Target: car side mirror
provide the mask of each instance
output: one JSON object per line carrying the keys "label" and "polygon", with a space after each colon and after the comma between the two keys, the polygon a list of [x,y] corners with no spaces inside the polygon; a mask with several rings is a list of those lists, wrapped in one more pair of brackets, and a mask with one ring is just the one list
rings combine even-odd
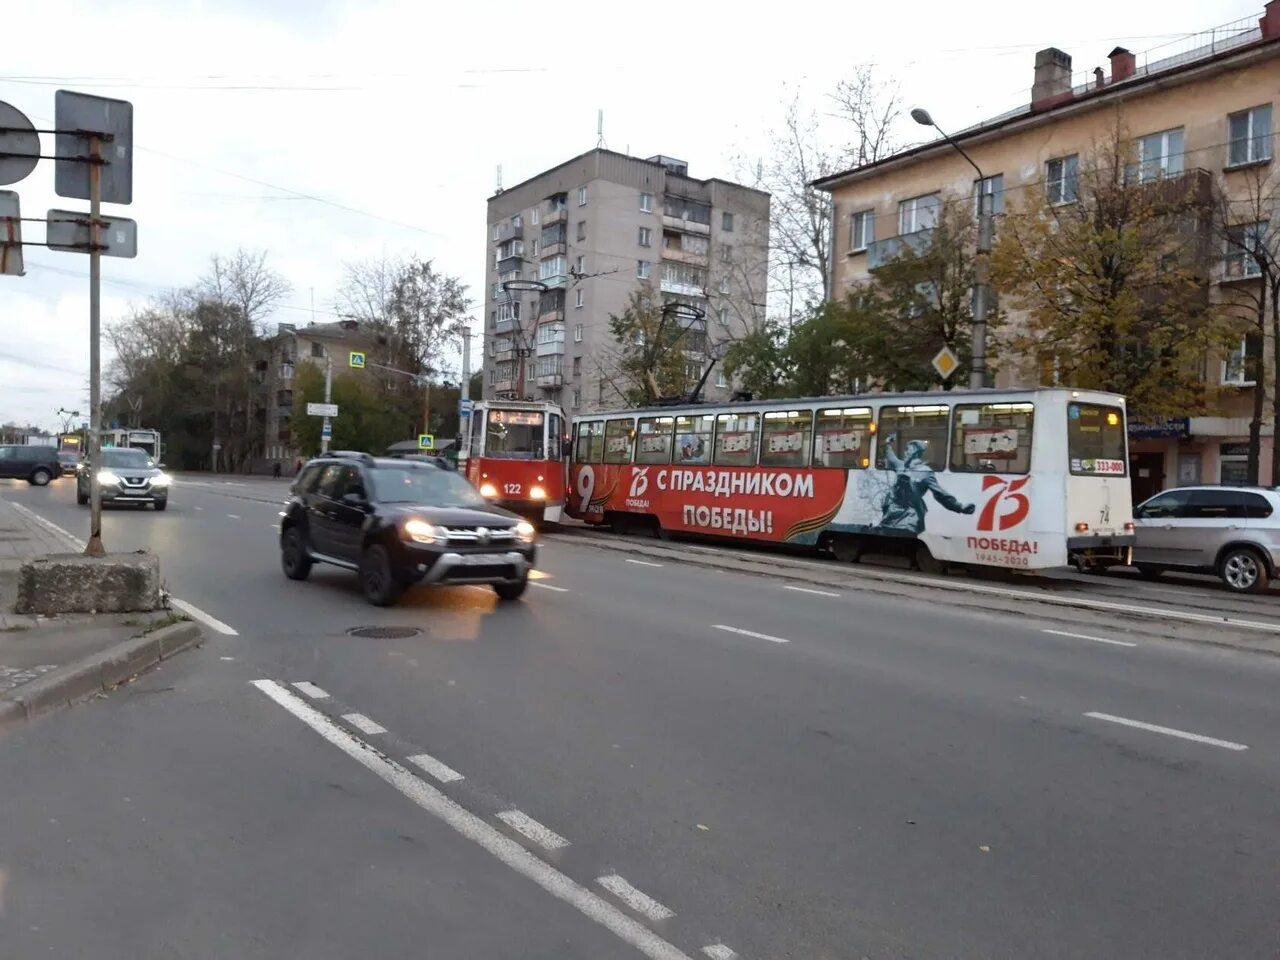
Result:
{"label": "car side mirror", "polygon": [[363,494],[355,492],[349,492],[343,495],[342,502],[349,506],[362,508],[367,506],[367,500]]}

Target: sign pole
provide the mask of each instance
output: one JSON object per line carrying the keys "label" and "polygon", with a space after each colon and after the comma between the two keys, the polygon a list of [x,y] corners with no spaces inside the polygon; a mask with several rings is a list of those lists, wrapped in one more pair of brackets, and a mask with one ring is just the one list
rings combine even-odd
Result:
{"label": "sign pole", "polygon": [[[332,372],[332,358],[326,354],[326,369],[324,403],[331,404]],[[323,420],[321,442],[321,453],[327,453],[329,449],[331,426],[330,418],[326,415]]]}
{"label": "sign pole", "polygon": [[89,162],[90,210],[89,238],[90,248],[90,431],[89,443],[91,530],[85,550],[86,555],[96,557],[105,556],[105,549],[102,540],[101,489],[97,474],[101,469],[101,434],[100,311],[101,263],[99,223],[101,199],[101,137],[93,135],[89,137],[90,158]]}

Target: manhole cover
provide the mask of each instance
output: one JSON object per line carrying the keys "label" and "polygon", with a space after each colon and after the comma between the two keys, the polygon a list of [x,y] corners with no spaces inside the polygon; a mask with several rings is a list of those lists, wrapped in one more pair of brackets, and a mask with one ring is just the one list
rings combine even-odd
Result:
{"label": "manhole cover", "polygon": [[402,639],[412,637],[421,633],[420,629],[415,627],[395,626],[364,626],[351,628],[346,632],[351,636],[374,639]]}

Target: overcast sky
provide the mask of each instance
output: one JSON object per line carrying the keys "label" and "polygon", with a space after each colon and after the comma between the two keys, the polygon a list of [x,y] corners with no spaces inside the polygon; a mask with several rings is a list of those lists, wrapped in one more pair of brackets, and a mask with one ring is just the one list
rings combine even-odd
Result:
{"label": "overcast sky", "polygon": [[[295,291],[275,319],[301,323],[328,319],[342,263],[383,254],[416,254],[463,278],[477,301],[483,297],[486,198],[493,193],[498,163],[508,186],[596,145],[596,109],[603,109],[606,146],[641,156],[661,153],[687,160],[693,177],[734,176],[733,157],[761,155],[788,88],[803,90],[817,108],[840,78],[863,62],[901,83],[907,105],[926,105],[944,128],[959,128],[1027,101],[1035,50],[1055,44],[1073,55],[1077,73],[1102,64],[1116,43],[1139,52],[1230,21],[1261,15],[1262,0],[1075,1],[1068,6],[995,0],[979,4],[934,0],[909,5],[823,2],[756,5],[724,1],[647,6],[634,3],[428,3],[421,0],[13,0],[0,9],[0,33],[6,38],[0,96],[42,127],[52,126],[54,92],[61,86],[134,102],[136,150],[133,206],[107,209],[140,224],[137,260],[104,260],[104,321],[162,290],[194,281],[212,253],[262,247]],[[87,257],[27,247],[27,277],[0,277],[0,420],[32,421],[53,428],[58,407],[87,408],[88,328]],[[26,217],[43,217],[48,208],[77,206],[54,195],[52,163],[16,185]],[[27,240],[43,238],[43,226],[25,224]]]}

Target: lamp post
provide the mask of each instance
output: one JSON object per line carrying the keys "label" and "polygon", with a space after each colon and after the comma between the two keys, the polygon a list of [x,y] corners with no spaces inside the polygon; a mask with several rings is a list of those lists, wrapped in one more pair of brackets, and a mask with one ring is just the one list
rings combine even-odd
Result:
{"label": "lamp post", "polygon": [[973,167],[978,176],[977,192],[978,196],[978,233],[976,249],[978,255],[975,267],[975,295],[972,337],[972,356],[969,387],[974,388],[986,387],[986,352],[988,304],[990,294],[988,261],[992,246],[993,232],[993,214],[985,188],[985,175],[965,150],[936,124],[927,110],[915,107],[910,113],[913,120],[921,125],[931,127]]}

